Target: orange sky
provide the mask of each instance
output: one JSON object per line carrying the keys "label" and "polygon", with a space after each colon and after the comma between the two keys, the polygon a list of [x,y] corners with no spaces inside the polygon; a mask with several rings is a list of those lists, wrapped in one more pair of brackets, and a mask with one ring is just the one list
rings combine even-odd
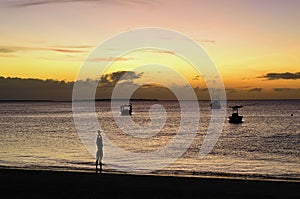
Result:
{"label": "orange sky", "polygon": [[[74,81],[81,66],[89,54],[96,46],[110,37],[121,32],[143,27],[158,27],[170,29],[183,33],[204,47],[206,51],[218,68],[227,89],[235,90],[234,98],[300,98],[300,59],[299,55],[300,49],[300,28],[299,24],[300,16],[299,10],[300,1],[294,0],[255,0],[251,1],[241,0],[213,1],[191,0],[184,1],[178,0],[156,0],[152,1],[140,0],[101,0],[71,1],[22,0],[18,1],[0,1],[0,76]],[[115,61],[116,67],[111,71],[116,71],[133,63],[140,54],[130,54],[132,59]],[[192,80],[197,74],[189,71],[189,79],[194,87],[203,86],[203,80]],[[180,59],[169,64],[183,73],[186,72],[184,64]],[[170,59],[167,55],[161,59]],[[144,59],[152,59],[150,55]]]}

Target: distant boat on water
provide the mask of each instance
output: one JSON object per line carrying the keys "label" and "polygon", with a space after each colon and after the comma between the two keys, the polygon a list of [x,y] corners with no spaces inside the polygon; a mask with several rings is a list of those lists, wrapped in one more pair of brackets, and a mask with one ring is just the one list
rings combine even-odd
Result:
{"label": "distant boat on water", "polygon": [[131,103],[129,104],[125,104],[120,106],[120,109],[121,115],[132,115],[132,104]]}
{"label": "distant boat on water", "polygon": [[243,121],[243,116],[239,115],[238,110],[238,109],[244,107],[242,106],[232,106],[230,107],[232,110],[232,114],[233,115],[229,116],[229,122],[232,123],[242,123]]}
{"label": "distant boat on water", "polygon": [[220,109],[222,108],[220,100],[220,96],[213,91],[213,96],[212,94],[213,98],[212,96],[210,105],[211,109]]}

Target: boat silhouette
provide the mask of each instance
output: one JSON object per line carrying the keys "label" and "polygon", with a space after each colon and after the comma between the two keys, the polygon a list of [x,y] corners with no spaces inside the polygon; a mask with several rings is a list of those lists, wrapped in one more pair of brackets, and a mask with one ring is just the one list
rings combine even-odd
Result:
{"label": "boat silhouette", "polygon": [[132,115],[132,104],[131,103],[129,104],[125,104],[120,106],[120,111],[121,115]]}
{"label": "boat silhouette", "polygon": [[232,123],[242,123],[243,121],[243,116],[239,115],[238,110],[238,109],[244,107],[242,106],[230,106],[230,107],[232,111],[232,114],[233,115],[229,116],[229,122]]}

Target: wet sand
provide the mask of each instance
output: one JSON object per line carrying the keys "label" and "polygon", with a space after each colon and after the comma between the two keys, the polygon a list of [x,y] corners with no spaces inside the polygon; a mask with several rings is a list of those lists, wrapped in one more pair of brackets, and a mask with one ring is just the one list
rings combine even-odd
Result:
{"label": "wet sand", "polygon": [[105,173],[101,174],[77,172],[49,171],[33,170],[11,169],[0,169],[1,189],[1,198],[68,198],[162,198],[255,198],[300,198],[300,182],[290,181],[264,180],[249,180],[238,179],[216,178],[183,177],[165,176],[142,175],[120,174]]}

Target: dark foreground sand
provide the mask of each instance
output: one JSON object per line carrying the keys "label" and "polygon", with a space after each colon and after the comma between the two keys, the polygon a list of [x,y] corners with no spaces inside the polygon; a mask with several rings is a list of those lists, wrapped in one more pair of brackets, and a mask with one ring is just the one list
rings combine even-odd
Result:
{"label": "dark foreground sand", "polygon": [[217,178],[203,178],[160,176],[138,175],[112,174],[102,174],[74,172],[45,171],[10,169],[0,169],[1,189],[0,198],[30,198],[28,199],[39,198],[43,199],[52,198],[80,198],[84,199],[89,198],[179,198],[295,198],[300,199],[300,182],[288,182],[264,180],[221,179]]}

